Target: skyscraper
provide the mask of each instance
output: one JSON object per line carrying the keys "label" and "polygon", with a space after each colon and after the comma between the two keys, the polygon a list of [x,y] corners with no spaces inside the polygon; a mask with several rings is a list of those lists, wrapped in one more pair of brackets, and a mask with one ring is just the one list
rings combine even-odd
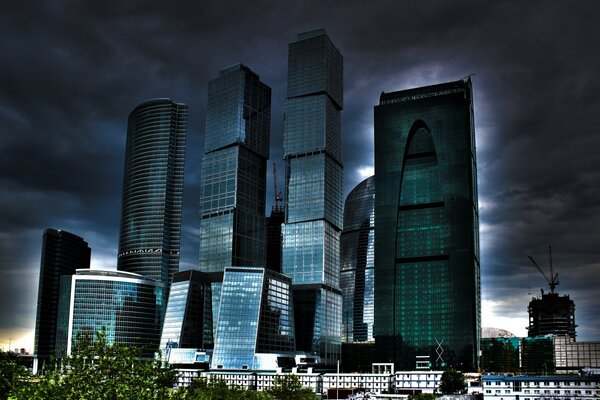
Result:
{"label": "skyscraper", "polygon": [[202,172],[200,206],[200,240],[199,263],[200,270],[207,272],[222,272],[226,266],[249,266],[265,264],[265,226],[266,162],[269,156],[271,89],[259,80],[259,76],[243,65],[239,64],[220,70],[219,76],[209,82],[204,156],[202,162]]}
{"label": "skyscraper", "polygon": [[340,116],[343,105],[343,57],[322,28],[312,31],[298,34],[297,40],[289,45],[287,99],[285,105],[284,132],[284,157],[286,165],[286,191],[285,224],[282,229],[282,272],[292,278],[297,342],[297,349],[320,356],[323,363],[333,364],[340,356],[341,294],[339,287],[339,243],[342,226],[343,191],[343,168],[341,160],[341,139]]}
{"label": "skyscraper", "polygon": [[358,184],[350,193],[346,199],[344,210],[344,228],[341,235],[341,263],[340,282],[343,298],[342,331],[342,340],[347,343],[356,342],[371,342],[375,339],[373,335],[374,313],[374,227],[375,188],[374,177],[371,176]]}
{"label": "skyscraper", "polygon": [[[168,295],[168,286],[173,274],[179,270],[183,181],[188,109],[186,105],[174,102],[169,99],[155,99],[140,104],[129,114],[125,161],[118,259],[118,270],[135,273],[157,280],[164,285],[164,296]],[[164,308],[167,298],[165,297],[162,302]]]}
{"label": "skyscraper", "polygon": [[36,321],[34,344],[34,353],[41,361],[55,354],[55,342],[60,334],[57,330],[57,326],[59,303],[59,291],[61,276],[72,276],[78,268],[82,269],[90,267],[91,250],[86,242],[80,237],[66,231],[53,229],[44,230],[43,237]]}
{"label": "skyscraper", "polygon": [[395,362],[398,369],[416,367],[416,357],[428,357],[433,367],[440,368],[451,366],[466,371],[477,369],[480,328],[480,281],[477,179],[471,79],[464,80],[390,93],[382,93],[379,104],[375,108],[375,175],[377,180],[375,201],[375,337],[379,361]]}
{"label": "skyscraper", "polygon": [[[199,269],[204,272],[223,273],[225,267],[265,265],[266,164],[269,154],[271,98],[271,89],[261,81],[258,75],[242,64],[237,64],[220,71],[219,76],[209,82],[204,155],[202,162],[200,205],[200,232]],[[222,276],[215,278],[212,273],[211,291],[212,295],[213,327],[216,326]]]}

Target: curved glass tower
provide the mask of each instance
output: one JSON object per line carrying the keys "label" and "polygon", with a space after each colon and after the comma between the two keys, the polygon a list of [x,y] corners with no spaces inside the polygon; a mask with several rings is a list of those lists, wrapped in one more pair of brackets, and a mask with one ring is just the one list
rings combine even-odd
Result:
{"label": "curved glass tower", "polygon": [[158,281],[135,274],[110,270],[77,270],[76,274],[70,277],[70,285],[63,285],[61,296],[70,296],[67,349],[67,353],[70,354],[73,341],[80,334],[88,334],[93,335],[104,327],[109,343],[121,343],[128,346],[139,348],[144,356],[152,357],[158,346],[160,338],[160,326],[159,322],[164,285]]}
{"label": "curved glass tower", "polygon": [[465,371],[477,370],[480,329],[480,280],[478,210],[474,127],[471,80],[467,79],[437,85],[390,93],[382,93],[379,105],[375,107],[375,172],[377,179],[375,203],[375,304],[375,337],[379,362],[395,362],[397,369],[424,367],[444,368],[452,367]]}
{"label": "curved glass tower", "polygon": [[340,251],[341,256],[340,282],[343,298],[342,327],[342,340],[347,343],[356,342],[373,342],[374,306],[374,226],[375,188],[374,177],[372,176],[361,182],[351,191],[346,200],[344,210],[344,229],[341,234]]}
{"label": "curved glass tower", "polygon": [[125,163],[118,261],[118,270],[140,274],[163,283],[167,289],[172,276],[179,269],[180,236],[185,148],[187,126],[187,106],[167,99],[154,99],[146,102],[136,107],[129,116]]}

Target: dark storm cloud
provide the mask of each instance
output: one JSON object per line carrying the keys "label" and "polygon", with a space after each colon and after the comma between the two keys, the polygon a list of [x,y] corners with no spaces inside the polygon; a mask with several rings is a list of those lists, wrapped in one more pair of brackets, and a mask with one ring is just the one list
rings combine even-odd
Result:
{"label": "dark storm cloud", "polygon": [[151,97],[168,97],[187,103],[190,109],[184,199],[182,269],[196,265],[198,239],[197,207],[207,82],[222,68],[241,61],[249,66],[273,89],[271,162],[277,161],[279,188],[283,189],[282,139],[288,43],[301,31],[323,26],[344,55],[345,107],[343,114],[343,152],[346,194],[363,178],[359,170],[373,166],[373,110],[380,93],[463,78],[473,72],[475,102],[482,232],[482,291],[484,299],[497,302],[496,314],[503,316],[525,315],[528,298],[544,285],[543,278],[526,258],[530,254],[546,266],[546,246],[553,243],[556,268],[562,279],[558,290],[570,293],[576,302],[580,338],[597,338],[600,333],[594,315],[600,304],[593,277],[600,273],[600,188],[599,127],[600,117],[599,82],[600,58],[597,54],[599,7],[592,1],[569,4],[556,1],[534,2],[500,1],[491,3],[470,1],[294,2],[261,1],[255,2],[84,2],[54,1],[35,4],[14,1],[4,5],[0,18],[1,50],[0,75],[0,279],[3,283],[0,328],[33,327],[35,287],[43,228],[54,227],[72,231],[91,242],[93,264],[115,266],[127,114],[135,105]]}

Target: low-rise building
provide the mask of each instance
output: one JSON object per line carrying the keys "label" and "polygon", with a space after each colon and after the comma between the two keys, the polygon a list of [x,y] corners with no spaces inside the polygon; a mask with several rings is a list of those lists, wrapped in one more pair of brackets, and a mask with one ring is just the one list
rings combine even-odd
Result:
{"label": "low-rise building", "polygon": [[484,400],[593,400],[600,397],[600,376],[563,375],[531,376],[493,375],[484,375],[482,378]]}
{"label": "low-rise building", "polygon": [[329,373],[322,375],[323,387],[323,393],[331,389],[360,389],[375,393],[388,393],[393,392],[394,374],[373,374],[345,373]]}
{"label": "low-rise building", "polygon": [[435,393],[438,389],[443,371],[396,371],[394,378],[394,391],[398,394],[404,394]]}

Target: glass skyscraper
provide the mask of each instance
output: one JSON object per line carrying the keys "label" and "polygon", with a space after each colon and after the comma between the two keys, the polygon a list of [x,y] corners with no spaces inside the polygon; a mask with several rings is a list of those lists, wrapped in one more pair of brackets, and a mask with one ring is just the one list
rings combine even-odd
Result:
{"label": "glass skyscraper", "polygon": [[[265,264],[266,163],[269,157],[271,102],[271,89],[261,81],[258,75],[242,64],[237,64],[220,71],[219,76],[209,82],[204,150],[202,165],[200,204],[200,230],[199,269],[204,272],[222,273],[227,266],[253,266]],[[212,278],[211,283],[213,318],[213,327],[216,327],[222,277]]]}
{"label": "glass skyscraper", "polygon": [[238,64],[220,71],[219,76],[209,82],[204,155],[202,165],[200,208],[200,236],[199,269],[206,272],[222,272],[226,266],[244,266],[265,265],[265,212],[266,190],[266,163],[269,156],[271,89],[259,80],[259,76],[243,65]]}
{"label": "glass skyscraper", "polygon": [[375,186],[373,175],[359,183],[350,193],[346,199],[344,210],[344,228],[341,235],[341,257],[340,284],[343,296],[342,339],[345,343],[358,342],[373,342],[374,308],[374,228]]}
{"label": "glass skyscraper", "polygon": [[159,281],[136,274],[111,270],[77,270],[76,274],[72,276],[71,284],[63,286],[60,297],[69,296],[72,302],[61,302],[69,305],[67,352],[70,354],[74,339],[80,334],[93,335],[105,327],[108,343],[120,343],[132,347],[137,347],[144,356],[151,357],[158,348],[160,337],[160,314],[163,308],[162,304],[164,285]]}
{"label": "glass skyscraper", "polygon": [[322,28],[297,35],[297,40],[289,45],[287,99],[285,105],[284,132],[284,157],[286,165],[286,190],[285,223],[282,229],[282,272],[293,279],[296,319],[297,350],[320,356],[323,363],[332,364],[340,357],[341,297],[339,286],[339,244],[342,225],[343,191],[343,168],[341,160],[341,139],[340,116],[343,105],[343,57]]}
{"label": "glass skyscraper", "polygon": [[[139,274],[160,281],[165,287],[164,296],[168,295],[168,286],[173,274],[179,270],[183,181],[188,109],[186,105],[174,102],[169,99],[153,99],[138,106],[129,114],[126,150],[118,259],[118,270]],[[166,305],[166,297],[161,302]]]}
{"label": "glass skyscraper", "polygon": [[201,349],[212,348],[213,341],[210,281],[205,273],[194,270],[186,270],[174,274],[170,289],[169,298],[162,330],[160,348],[163,352],[171,348],[190,348]]}
{"label": "glass skyscraper", "polygon": [[39,360],[44,360],[56,354],[55,344],[57,340],[61,342],[61,332],[57,325],[59,310],[59,289],[62,275],[70,277],[78,269],[89,268],[90,262],[91,250],[87,243],[80,237],[63,230],[48,229],[44,231],[43,237],[36,319],[34,346],[34,353]]}
{"label": "glass skyscraper", "polygon": [[478,364],[480,325],[480,277],[478,203],[472,87],[470,78],[442,84],[390,93],[382,93],[379,104],[375,108],[375,172],[376,180],[375,211],[375,337],[379,362],[395,362],[397,370],[415,368],[417,356],[428,358],[431,366],[437,368],[452,367],[465,371],[477,370]]}
{"label": "glass skyscraper", "polygon": [[229,267],[225,269],[221,297],[221,301],[215,339],[215,348],[210,369],[249,370],[271,370],[291,364],[295,354],[293,311],[291,296],[291,279],[274,271],[261,267]]}

